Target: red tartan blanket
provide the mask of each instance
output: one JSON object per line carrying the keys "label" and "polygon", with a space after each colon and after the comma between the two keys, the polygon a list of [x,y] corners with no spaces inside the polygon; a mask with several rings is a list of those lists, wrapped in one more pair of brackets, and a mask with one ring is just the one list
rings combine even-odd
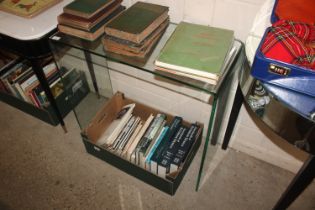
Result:
{"label": "red tartan blanket", "polygon": [[266,57],[277,60],[305,67],[315,71],[315,50],[314,46],[315,42],[315,26],[291,21],[283,20],[279,20],[273,24],[264,40],[264,41],[260,50]]}

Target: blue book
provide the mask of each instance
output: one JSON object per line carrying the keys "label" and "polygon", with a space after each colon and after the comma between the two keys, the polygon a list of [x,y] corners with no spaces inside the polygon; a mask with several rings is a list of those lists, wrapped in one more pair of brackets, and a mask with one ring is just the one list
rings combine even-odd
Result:
{"label": "blue book", "polygon": [[200,127],[196,124],[192,124],[189,129],[185,136],[183,141],[180,144],[177,152],[172,160],[170,167],[170,173],[177,171],[181,163],[184,162],[189,152],[191,147],[195,141],[197,136],[199,135],[199,131],[198,133]]}
{"label": "blue book", "polygon": [[169,126],[165,126],[162,130],[158,137],[157,138],[156,142],[155,143],[152,147],[145,160],[145,165],[147,169],[150,169],[150,162],[153,155],[155,151],[168,131],[169,130]]}
{"label": "blue book", "polygon": [[171,143],[170,143],[165,151],[158,161],[158,175],[161,177],[165,178],[166,174],[169,173],[170,165],[173,158],[175,156],[182,141],[184,141],[185,136],[188,131],[188,128],[182,125],[178,130],[175,135],[172,139]]}
{"label": "blue book", "polygon": [[170,142],[171,142],[172,138],[182,124],[182,118],[177,116],[172,120],[172,121],[164,137],[161,141],[161,142],[156,149],[151,158],[150,167],[151,172],[157,174],[157,162],[160,156],[162,156],[163,151],[167,149]]}

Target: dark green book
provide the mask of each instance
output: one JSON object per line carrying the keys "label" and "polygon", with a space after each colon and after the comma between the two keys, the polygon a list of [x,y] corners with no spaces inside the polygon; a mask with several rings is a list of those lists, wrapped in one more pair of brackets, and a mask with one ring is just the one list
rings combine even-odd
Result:
{"label": "dark green book", "polygon": [[76,0],[67,5],[63,8],[64,13],[65,13],[81,17],[86,18],[90,18],[92,17],[105,8],[115,1],[113,0]]}
{"label": "dark green book", "polygon": [[91,41],[93,41],[100,37],[103,33],[104,35],[104,25],[108,23],[111,19],[120,14],[125,8],[124,6],[120,6],[111,14],[105,18],[99,23],[93,27],[89,30],[78,29],[70,26],[59,24],[58,26],[58,30],[63,33],[78,37],[84,39]]}
{"label": "dark green book", "polygon": [[140,43],[142,41],[150,34],[161,24],[168,18],[168,7],[163,6],[149,3],[141,2],[137,2],[129,8],[123,13],[111,21],[105,28],[105,33],[111,36],[117,37],[123,39],[136,43]]}
{"label": "dark green book", "polygon": [[226,58],[234,42],[234,32],[230,30],[206,26],[183,22],[181,22],[177,27],[163,48],[158,58],[155,62],[155,66],[180,72],[210,79],[217,81],[219,80],[224,71],[223,66]]}

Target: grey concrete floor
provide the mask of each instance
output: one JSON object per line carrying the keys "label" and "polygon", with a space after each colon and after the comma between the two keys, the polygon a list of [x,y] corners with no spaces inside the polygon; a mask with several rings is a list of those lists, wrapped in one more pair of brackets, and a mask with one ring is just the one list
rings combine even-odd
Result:
{"label": "grey concrete floor", "polygon": [[[222,210],[237,209],[241,210],[266,209],[270,210],[295,174],[261,161],[242,153],[230,149],[226,152],[221,151],[218,147],[209,147],[202,183],[199,191],[195,193],[196,176],[198,171],[202,149],[200,148],[193,162],[176,193],[175,196],[170,196],[139,180],[86,153],[79,134],[80,130],[72,113],[67,116],[65,120],[69,133],[64,134],[60,126],[52,127],[1,102],[0,103],[0,137],[1,141],[0,152],[0,209],[16,210],[21,209],[113,209],[121,210],[130,209],[218,209]],[[313,182],[294,203],[288,208],[300,210],[315,209],[315,186]]]}

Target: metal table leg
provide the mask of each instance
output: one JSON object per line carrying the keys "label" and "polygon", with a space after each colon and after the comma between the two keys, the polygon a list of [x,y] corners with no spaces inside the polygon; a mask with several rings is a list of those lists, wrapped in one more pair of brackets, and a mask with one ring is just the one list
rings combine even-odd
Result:
{"label": "metal table leg", "polygon": [[310,155],[308,159],[308,160],[305,161],[303,165],[286,190],[276,204],[273,209],[276,210],[282,210],[287,208],[306,188],[312,181],[315,177],[315,155]]}
{"label": "metal table leg", "polygon": [[210,137],[212,128],[213,127],[213,123],[215,118],[215,114],[216,110],[217,102],[218,99],[216,95],[214,95],[214,98],[211,113],[210,119],[209,121],[207,133],[203,151],[202,158],[199,170],[196,187],[196,191],[198,191],[200,183],[204,163],[208,147]]}
{"label": "metal table leg", "polygon": [[31,64],[34,71],[45,93],[55,113],[57,118],[66,134],[67,130],[61,114],[58,108],[55,100],[50,90],[50,88],[47,81],[42,68],[39,64],[39,62],[37,58],[33,58],[35,59],[30,59]]}

